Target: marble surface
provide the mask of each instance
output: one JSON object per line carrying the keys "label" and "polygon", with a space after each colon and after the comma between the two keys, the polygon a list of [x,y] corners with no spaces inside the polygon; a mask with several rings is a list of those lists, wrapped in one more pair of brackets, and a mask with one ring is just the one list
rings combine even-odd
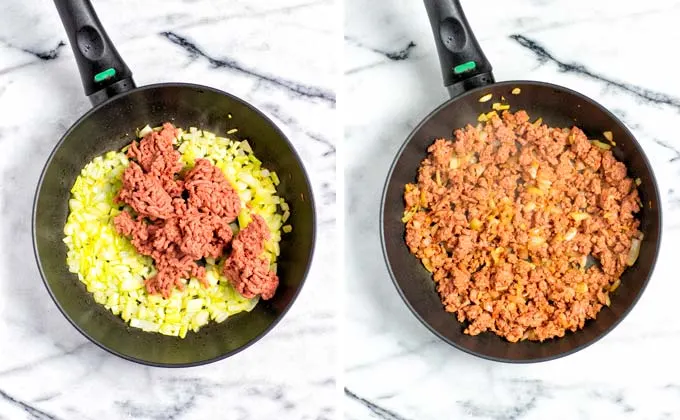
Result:
{"label": "marble surface", "polygon": [[532,79],[556,83],[581,91],[612,110],[632,129],[652,162],[663,194],[664,226],[663,249],[650,285],[631,314],[603,340],[578,353],[556,361],[529,365],[507,365],[475,358],[438,341],[407,309],[391,283],[381,255],[378,230],[379,199],[389,165],[402,142],[419,121],[446,98],[431,32],[422,2],[347,0],[344,51],[345,90],[340,103],[346,124],[342,153],[345,157],[346,261],[346,313],[344,362],[346,366],[345,417],[349,419],[425,420],[432,419],[526,420],[617,419],[680,419],[680,364],[676,355],[680,344],[680,325],[676,318],[676,303],[680,288],[674,255],[680,244],[680,191],[676,181],[680,175],[680,136],[668,127],[680,121],[680,86],[675,71],[678,60],[669,40],[680,38],[680,3],[674,0],[658,0],[646,2],[529,0],[462,2],[498,80]]}
{"label": "marble surface", "polygon": [[52,1],[32,0],[0,3],[0,143],[4,149],[0,157],[0,369],[0,420],[170,419],[329,419],[334,417],[336,395],[335,366],[337,360],[334,309],[323,297],[337,285],[333,273],[336,233],[335,224],[335,99],[336,63],[327,46],[335,41],[335,6],[332,1],[266,0],[231,1],[183,0],[160,1],[97,0],[93,2],[111,38],[133,72],[138,85],[167,81],[200,83],[229,91],[262,109],[289,135],[310,173],[318,206],[320,240],[308,281],[293,308],[272,332],[246,351],[220,362],[197,368],[171,370],[144,367],[114,357],[88,342],[63,318],[47,294],[34,263],[30,237],[31,204],[39,173],[51,149],[70,125],[89,108],[64,31]]}

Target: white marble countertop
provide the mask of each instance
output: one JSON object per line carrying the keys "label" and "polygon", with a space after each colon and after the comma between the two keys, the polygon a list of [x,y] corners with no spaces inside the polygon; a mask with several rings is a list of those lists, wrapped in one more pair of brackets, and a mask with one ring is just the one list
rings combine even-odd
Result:
{"label": "white marble countertop", "polygon": [[265,419],[318,420],[334,418],[336,394],[335,367],[337,358],[334,309],[323,297],[337,280],[333,277],[335,230],[335,59],[328,54],[328,45],[335,42],[333,1],[267,0],[230,1],[188,0],[92,0],[104,25],[140,85],[165,81],[192,82],[217,87],[239,96],[267,113],[290,137],[311,175],[318,208],[319,228],[315,260],[307,282],[293,308],[271,333],[247,350],[225,360],[202,367],[170,370],[145,367],[119,359],[91,344],[68,323],[51,300],[40,279],[31,248],[31,204],[39,174],[51,149],[70,125],[89,108],[65,33],[51,1],[27,0],[0,4],[0,143],[4,147],[0,159],[0,365],[0,419],[78,420],[83,419]]}
{"label": "white marble countertop", "polygon": [[674,254],[680,246],[680,189],[675,182],[680,176],[680,135],[669,127],[680,120],[680,84],[676,76],[679,57],[671,40],[680,39],[680,4],[675,0],[636,2],[608,0],[573,1],[541,0],[485,1],[461,0],[498,80],[532,79],[559,84],[580,91],[608,107],[631,128],[653,164],[663,195],[664,225],[663,247],[652,280],[637,306],[613,332],[581,352],[556,361],[526,365],[508,365],[475,358],[443,343],[422,326],[405,306],[389,278],[381,255],[378,227],[379,199],[390,162],[407,135],[424,116],[447,99],[423,2],[350,0],[346,1],[345,62],[346,90],[340,98],[346,124],[342,154],[346,157],[345,200],[347,234],[345,240],[347,292],[344,359],[346,364],[345,415],[348,419],[426,420],[431,419],[527,420],[618,419],[680,419],[680,324],[675,313],[680,288]]}

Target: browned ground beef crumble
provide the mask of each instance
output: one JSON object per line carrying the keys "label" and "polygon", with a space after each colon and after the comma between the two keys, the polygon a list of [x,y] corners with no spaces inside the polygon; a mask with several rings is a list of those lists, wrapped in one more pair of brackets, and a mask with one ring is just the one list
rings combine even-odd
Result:
{"label": "browned ground beef crumble", "polygon": [[158,272],[144,281],[149,294],[161,294],[167,298],[175,287],[184,289],[184,280],[192,276],[197,278],[208,288],[205,268],[198,263],[204,258],[220,258],[231,243],[233,250],[224,263],[224,273],[238,292],[248,299],[261,294],[263,299],[271,299],[278,285],[278,276],[270,271],[268,262],[260,256],[264,250],[264,242],[269,239],[270,233],[264,219],[258,215],[252,215],[252,221],[234,237],[230,223],[235,221],[241,209],[239,196],[220,169],[204,159],[197,159],[193,168],[180,177],[182,166],[179,153],[172,144],[178,132],[172,124],[166,122],[161,131],[148,133],[139,143],[133,142],[126,153],[131,160],[122,177],[123,184],[115,200],[130,206],[114,219],[115,228],[120,234],[130,237],[132,243],[140,254],[152,257]]}
{"label": "browned ground beef crumble", "polygon": [[525,339],[543,341],[582,328],[586,320],[594,318],[604,305],[610,305],[610,294],[620,283],[619,278],[627,267],[632,243],[640,239],[639,222],[633,215],[641,210],[635,182],[626,175],[626,167],[607,150],[594,146],[579,128],[563,129],[530,122],[526,111],[504,112],[501,117],[494,115],[484,124],[455,130],[455,141],[439,138],[428,149],[429,154],[421,163],[416,184],[406,184],[405,191],[406,244],[431,272],[445,309],[456,314],[459,321],[467,324],[464,332],[473,336],[489,330],[513,342]]}

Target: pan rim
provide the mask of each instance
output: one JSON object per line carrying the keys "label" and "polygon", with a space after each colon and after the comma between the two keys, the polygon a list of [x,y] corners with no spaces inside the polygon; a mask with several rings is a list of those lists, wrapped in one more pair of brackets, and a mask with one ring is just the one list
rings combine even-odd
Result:
{"label": "pan rim", "polygon": [[[450,99],[437,107],[423,118],[407,137],[398,150],[389,168],[383,189],[380,206],[379,223],[381,247],[384,261],[393,284],[399,295],[410,311],[428,330],[444,342],[467,354],[491,361],[512,364],[528,364],[545,362],[558,359],[575,353],[584,349],[601,340],[619,325],[629,314],[639,301],[647,287],[657,264],[663,233],[663,223],[661,197],[654,169],[640,144],[629,128],[614,114],[598,102],[583,94],[563,86],[547,82],[528,80],[510,80],[490,84],[472,89],[459,96]],[[656,250],[650,265],[649,273],[644,280],[637,295],[630,304],[612,324],[593,339],[566,351],[549,356],[529,359],[516,359],[492,356],[466,348],[453,340],[447,338],[425,320],[415,309],[399,285],[388,256],[384,224],[385,218],[385,205],[388,189],[397,163],[400,159],[405,149],[417,132],[439,112],[453,103],[492,87],[501,87],[507,85],[521,88],[526,85],[544,87],[558,90],[576,97],[595,106],[605,115],[609,117],[630,136],[637,152],[650,171],[653,190],[657,203],[656,210],[659,220],[659,233],[656,242]]]}
{"label": "pan rim", "polygon": [[[271,332],[287,314],[298,298],[305,284],[316,253],[318,220],[313,188],[308,172],[298,152],[284,132],[266,114],[250,103],[243,100],[236,96],[222,90],[199,84],[176,82],[150,84],[135,88],[111,98],[92,108],[74,122],[54,146],[43,167],[36,188],[33,199],[31,222],[31,230],[33,253],[44,285],[53,301],[61,313],[73,327],[92,343],[109,353],[129,361],[143,365],[161,368],[188,368],[211,364],[235,355],[255,344]],[[289,303],[272,323],[260,333],[244,345],[219,356],[194,362],[170,363],[159,363],[131,356],[110,348],[92,337],[75,322],[62,307],[52,290],[47,280],[40,258],[37,246],[36,219],[38,200],[46,172],[56,153],[60,148],[67,137],[85,120],[109,104],[137,92],[168,87],[175,88],[185,88],[210,91],[217,94],[226,96],[242,104],[259,116],[274,129],[279,136],[290,148],[294,158],[302,170],[303,178],[309,189],[310,193],[308,197],[312,212],[311,246],[308,257],[308,261],[297,289],[294,293]]]}

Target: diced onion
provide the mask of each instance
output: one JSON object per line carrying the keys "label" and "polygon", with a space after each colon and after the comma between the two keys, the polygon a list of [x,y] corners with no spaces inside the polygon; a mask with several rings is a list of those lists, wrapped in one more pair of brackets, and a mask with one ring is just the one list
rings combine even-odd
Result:
{"label": "diced onion", "polygon": [[584,220],[589,218],[591,216],[587,213],[583,212],[572,212],[570,215],[570,217],[577,222]]}
{"label": "diced onion", "polygon": [[404,212],[402,219],[401,218],[402,223],[406,223],[412,219],[415,214],[418,210],[418,206],[413,206],[412,208]]}
{"label": "diced onion", "polygon": [[140,138],[142,138],[149,134],[153,132],[153,128],[151,127],[147,124],[147,125],[140,130],[139,129],[138,136]]}
{"label": "diced onion", "polygon": [[459,161],[457,157],[452,157],[449,163],[449,168],[452,169],[458,169],[459,165]]}
{"label": "diced onion", "polygon": [[545,179],[539,179],[537,183],[538,187],[543,191],[548,191],[550,188],[552,184],[553,183],[549,180]]}
{"label": "diced onion", "polygon": [[130,326],[141,329],[148,332],[155,332],[159,331],[160,325],[156,323],[149,321],[134,318],[130,320]]}
{"label": "diced onion", "polygon": [[480,96],[479,102],[483,103],[486,102],[487,102],[492,99],[493,95],[494,94],[490,93],[485,95],[481,97]]}
{"label": "diced onion", "polygon": [[631,242],[631,247],[626,262],[628,266],[630,266],[634,265],[639,256],[641,245],[641,240],[637,238],[633,238]]}
{"label": "diced onion", "polygon": [[429,272],[433,272],[434,270],[429,259],[427,258],[423,258],[422,261],[423,265],[426,269]]}
{"label": "diced onion", "polygon": [[592,140],[592,144],[597,147],[603,150],[610,150],[612,146],[609,144],[604,143],[597,140]]}
{"label": "diced onion", "polygon": [[537,236],[531,236],[529,240],[529,246],[533,248],[538,247],[544,244],[545,243],[545,239],[543,237]]}
{"label": "diced onion", "polygon": [[494,117],[498,117],[498,115],[496,111],[491,111],[486,114],[487,119],[492,119]]}
{"label": "diced onion", "polygon": [[528,170],[529,173],[532,179],[535,179],[537,175],[537,173],[539,166],[538,162],[533,162]]}
{"label": "diced onion", "polygon": [[477,231],[480,231],[483,225],[482,221],[478,220],[480,219],[474,218],[476,219],[472,219],[470,223],[470,229]]}
{"label": "diced onion", "polygon": [[577,233],[577,230],[574,228],[570,228],[568,232],[565,234],[564,239],[566,241],[568,241],[573,240]]}

